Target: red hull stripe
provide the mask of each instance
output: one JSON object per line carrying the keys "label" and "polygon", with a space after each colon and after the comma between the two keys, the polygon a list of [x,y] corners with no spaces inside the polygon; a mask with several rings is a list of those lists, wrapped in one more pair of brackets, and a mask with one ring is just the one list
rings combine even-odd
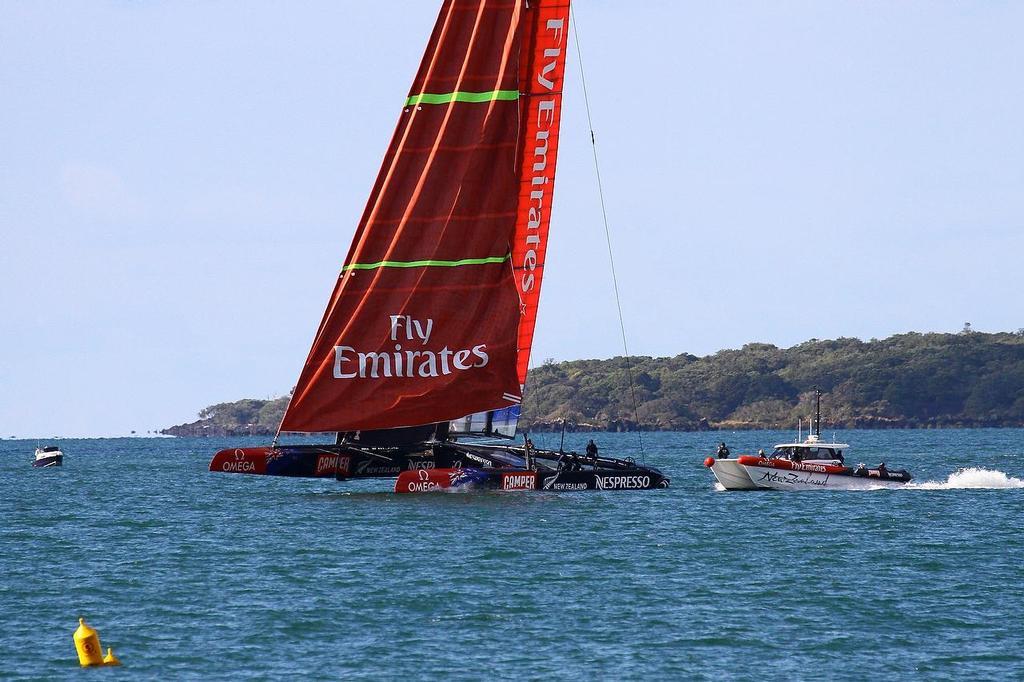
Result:
{"label": "red hull stripe", "polygon": [[737,462],[742,465],[784,470],[803,471],[814,473],[843,474],[851,473],[852,469],[842,466],[804,463],[780,459],[770,459],[746,455],[738,457]]}
{"label": "red hull stripe", "polygon": [[452,477],[458,473],[458,469],[421,469],[413,471],[402,471],[395,482],[395,493],[415,493],[430,492],[448,489],[452,487],[451,483]]}
{"label": "red hull stripe", "polygon": [[253,474],[262,475],[266,474],[267,457],[269,450],[262,448],[236,448],[223,450],[216,453],[209,466],[209,471],[220,472]]}

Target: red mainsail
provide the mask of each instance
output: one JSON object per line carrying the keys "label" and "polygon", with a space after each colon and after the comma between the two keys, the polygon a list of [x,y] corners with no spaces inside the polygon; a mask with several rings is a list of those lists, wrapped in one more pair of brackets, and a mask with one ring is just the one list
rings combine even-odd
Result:
{"label": "red mainsail", "polygon": [[567,0],[445,0],[384,161],[281,426],[282,431],[345,431],[379,429],[451,420],[467,414],[515,405],[520,401],[535,319],[549,222],[569,5]]}

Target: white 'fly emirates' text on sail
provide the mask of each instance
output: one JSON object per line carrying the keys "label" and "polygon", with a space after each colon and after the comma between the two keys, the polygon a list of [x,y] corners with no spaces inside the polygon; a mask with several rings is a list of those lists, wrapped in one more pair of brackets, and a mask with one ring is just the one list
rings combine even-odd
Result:
{"label": "white 'fly emirates' text on sail", "polygon": [[[427,344],[434,328],[433,319],[427,319],[424,323],[407,315],[390,315],[390,338],[395,344],[393,350],[362,352],[351,346],[339,345],[334,347],[334,362],[333,375],[335,379],[436,377],[486,366],[490,359],[486,350],[486,344],[478,344],[469,349],[452,350],[446,346],[439,351],[421,348]],[[404,349],[400,341],[421,343],[420,350]]]}
{"label": "white 'fly emirates' text on sail", "polygon": [[[538,252],[541,248],[540,228],[542,224],[546,186],[550,180],[547,174],[547,157],[549,146],[550,128],[555,123],[556,105],[556,98],[539,101],[537,115],[537,129],[535,137],[533,172],[526,240],[527,249],[523,258],[524,273],[521,283],[523,293],[533,290],[536,280],[534,272],[538,263]],[[555,47],[549,47],[544,50],[545,61],[541,64],[537,77],[538,83],[550,92],[555,92],[555,82],[547,77],[556,68],[557,60],[560,55],[563,36],[564,19],[547,20],[546,26]]]}

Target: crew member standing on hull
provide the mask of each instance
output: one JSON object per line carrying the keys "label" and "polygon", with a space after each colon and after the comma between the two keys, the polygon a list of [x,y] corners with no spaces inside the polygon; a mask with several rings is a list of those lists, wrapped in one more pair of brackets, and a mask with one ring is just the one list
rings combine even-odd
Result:
{"label": "crew member standing on hull", "polygon": [[586,447],[586,454],[587,458],[593,462],[596,462],[598,455],[598,448],[593,439],[590,439]]}

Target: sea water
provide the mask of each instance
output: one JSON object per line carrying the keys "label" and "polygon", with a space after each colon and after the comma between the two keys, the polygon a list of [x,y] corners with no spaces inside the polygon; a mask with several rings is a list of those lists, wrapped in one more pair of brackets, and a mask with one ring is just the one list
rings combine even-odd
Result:
{"label": "sea water", "polygon": [[[789,432],[644,434],[642,451],[638,434],[596,434],[602,453],[641,458],[673,478],[669,490],[642,492],[393,495],[390,481],[340,482],[208,473],[208,458],[220,447],[264,444],[264,439],[127,439],[62,441],[66,456],[63,468],[31,469],[34,441],[2,441],[0,451],[0,677],[47,679],[80,677],[72,635],[83,615],[125,664],[100,673],[106,679],[145,679],[613,679],[1024,679],[1024,430],[839,431],[837,439],[853,444],[846,461],[910,469],[916,480],[904,489],[866,491],[720,492],[702,462],[723,439],[737,455],[794,439]],[[558,447],[558,434],[536,434],[536,445]],[[581,450],[588,436],[568,434],[565,447]]]}

